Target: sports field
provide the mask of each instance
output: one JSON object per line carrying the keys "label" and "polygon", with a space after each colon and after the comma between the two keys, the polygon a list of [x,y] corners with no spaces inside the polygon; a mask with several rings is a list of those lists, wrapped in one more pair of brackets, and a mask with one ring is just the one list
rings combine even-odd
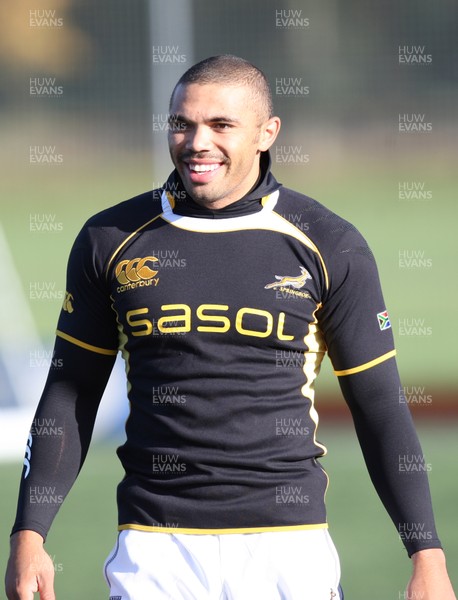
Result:
{"label": "sports field", "polygon": [[[342,582],[348,600],[399,600],[404,598],[404,586],[408,579],[410,565],[396,532],[385,514],[366,473],[354,435],[350,425],[324,425],[320,426],[321,440],[327,444],[329,453],[323,462],[331,481],[327,499],[331,532],[340,553],[343,573]],[[107,598],[106,588],[101,572],[103,561],[115,540],[116,530],[115,487],[122,473],[114,453],[114,445],[99,445],[92,448],[81,475],[59,513],[47,543],[47,548],[54,561],[56,573],[56,591],[58,600],[102,600]],[[458,503],[455,462],[458,451],[458,441],[455,424],[419,428],[427,463],[431,466],[430,477],[439,531],[448,556],[449,568],[454,585],[458,587],[458,522],[456,510]],[[0,570],[4,571],[8,533],[14,515],[17,483],[20,470],[20,464],[0,464],[0,478],[3,486],[0,501],[1,522],[0,527],[1,559]],[[243,511],[243,498],[239,505]]]}

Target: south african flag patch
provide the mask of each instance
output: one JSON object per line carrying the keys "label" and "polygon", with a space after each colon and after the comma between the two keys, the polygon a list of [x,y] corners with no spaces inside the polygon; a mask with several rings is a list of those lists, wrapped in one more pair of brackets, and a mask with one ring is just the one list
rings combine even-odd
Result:
{"label": "south african flag patch", "polygon": [[388,314],[386,310],[382,312],[377,314],[378,323],[381,331],[391,328],[391,323]]}

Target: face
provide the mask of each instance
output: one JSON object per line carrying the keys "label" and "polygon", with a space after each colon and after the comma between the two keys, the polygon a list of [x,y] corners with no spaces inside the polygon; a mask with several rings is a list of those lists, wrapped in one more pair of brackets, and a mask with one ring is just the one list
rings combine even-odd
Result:
{"label": "face", "polygon": [[275,140],[280,126],[280,121],[277,116],[263,122],[253,106],[253,100],[246,86],[224,86],[217,84],[202,84],[179,85],[175,92],[170,110],[171,120],[168,137],[170,155],[188,193],[196,203],[206,207],[218,209],[238,200],[251,190],[259,176],[259,164],[261,152],[267,150]]}

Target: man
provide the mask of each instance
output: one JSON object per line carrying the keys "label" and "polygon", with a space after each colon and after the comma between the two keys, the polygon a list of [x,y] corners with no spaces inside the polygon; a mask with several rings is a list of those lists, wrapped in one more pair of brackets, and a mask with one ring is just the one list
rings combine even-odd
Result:
{"label": "man", "polygon": [[[314,404],[313,383],[327,349],[352,414],[371,477],[384,504],[400,533],[418,522],[430,533],[427,540],[404,540],[414,568],[407,596],[429,600],[455,599],[434,525],[426,473],[420,471],[408,478],[398,477],[399,455],[422,453],[407,408],[399,400],[399,381],[390,326],[372,254],[356,229],[316,202],[278,184],[270,171],[269,149],[278,135],[281,120],[275,116],[265,75],[247,61],[230,55],[203,60],[186,72],[175,87],[170,104],[169,150],[175,169],[164,186],[97,214],[82,228],[69,259],[67,295],[59,321],[55,350],[63,369],[51,370],[35,418],[51,417],[65,426],[63,437],[43,439],[36,432],[29,439],[7,578],[8,599],[30,600],[38,589],[43,600],[53,599],[52,577],[42,545],[58,506],[38,506],[29,502],[31,485],[48,485],[64,498],[77,475],[87,451],[97,407],[119,348],[125,358],[131,411],[126,427],[127,440],[117,451],[126,473],[118,488],[119,534],[117,543],[104,568],[112,599],[133,600],[153,599],[322,600],[341,598],[339,561],[327,529],[324,499],[328,478],[317,460],[326,450],[316,439],[318,419]],[[301,359],[290,368],[278,367],[278,357],[292,355]],[[306,234],[294,225],[298,214],[310,225]],[[179,261],[173,266],[160,258],[173,250]],[[288,434],[292,423],[301,433]]]}

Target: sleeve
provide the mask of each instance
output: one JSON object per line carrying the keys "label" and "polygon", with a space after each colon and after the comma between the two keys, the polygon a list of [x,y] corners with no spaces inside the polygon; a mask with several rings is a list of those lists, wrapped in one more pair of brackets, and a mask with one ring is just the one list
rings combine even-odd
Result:
{"label": "sleeve", "polygon": [[364,370],[391,358],[395,355],[395,351],[390,319],[383,298],[376,264],[372,252],[360,234],[352,227],[341,238],[333,254],[327,262],[329,281],[329,286],[323,298],[323,305],[319,312],[319,320],[335,372],[339,376],[350,375]]}
{"label": "sleeve", "polygon": [[118,337],[115,314],[111,307],[108,287],[103,276],[103,255],[98,246],[104,241],[99,229],[92,237],[90,227],[85,226],[75,241],[69,259],[67,273],[67,290],[60,316],[52,364],[32,425],[28,439],[20,488],[17,513],[13,533],[21,529],[32,529],[45,538],[53,520],[78,474],[87,453],[99,404],[117,354]]}
{"label": "sleeve", "polygon": [[352,375],[339,377],[339,382],[345,399],[351,411],[357,435],[372,482],[385,508],[390,516],[407,551],[409,556],[420,550],[441,547],[436,530],[428,479],[428,464],[424,455],[409,411],[401,390],[395,359],[393,358],[374,367]]}
{"label": "sleeve", "polygon": [[332,363],[345,399],[351,411],[357,435],[372,482],[396,528],[409,556],[422,549],[440,547],[435,526],[428,481],[427,466],[409,410],[404,398],[395,359],[395,352],[390,320],[384,302],[375,260],[365,241],[356,230],[350,229],[342,239],[329,263],[329,288],[321,309],[320,323]]}
{"label": "sleeve", "polygon": [[115,312],[112,308],[112,303],[109,287],[104,273],[106,256],[107,252],[102,250],[106,240],[103,230],[94,228],[94,232],[88,223],[82,230],[76,239],[71,251],[68,263],[66,293],[57,328],[57,336],[81,347],[99,354],[111,356],[117,354],[118,342],[118,332]]}
{"label": "sleeve", "polygon": [[51,367],[28,437],[19,494],[17,513],[12,533],[22,529],[34,530],[45,538],[54,518],[77,476],[85,459],[90,442],[99,403],[113,366],[115,357],[98,354],[79,347],[57,337],[55,346],[53,363],[56,367]]}

